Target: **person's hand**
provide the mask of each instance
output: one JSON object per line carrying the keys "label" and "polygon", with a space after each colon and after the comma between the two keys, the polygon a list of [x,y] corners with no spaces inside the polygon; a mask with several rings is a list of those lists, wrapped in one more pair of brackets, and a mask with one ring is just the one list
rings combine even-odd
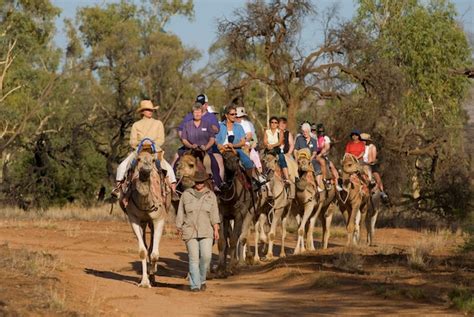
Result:
{"label": "person's hand", "polygon": [[205,152],[207,150],[205,145],[200,145],[199,148],[203,151]]}
{"label": "person's hand", "polygon": [[198,145],[194,144],[192,144],[191,148],[193,149],[197,149],[198,147]]}
{"label": "person's hand", "polygon": [[219,240],[219,231],[216,227],[214,230],[214,240],[217,240],[215,241]]}

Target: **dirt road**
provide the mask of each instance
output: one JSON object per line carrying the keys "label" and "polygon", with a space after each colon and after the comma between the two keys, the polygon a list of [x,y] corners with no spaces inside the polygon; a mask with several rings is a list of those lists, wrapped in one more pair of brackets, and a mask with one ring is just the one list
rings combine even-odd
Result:
{"label": "dirt road", "polygon": [[[160,249],[160,262],[157,280],[159,285],[151,289],[138,288],[140,264],[136,250],[137,246],[127,223],[121,222],[52,221],[43,223],[6,220],[0,221],[0,243],[7,243],[10,249],[24,249],[48,252],[56,256],[63,268],[56,274],[59,281],[55,287],[64,292],[64,300],[69,310],[94,315],[135,316],[211,316],[226,315],[230,316],[303,315],[456,315],[460,312],[449,307],[445,296],[450,287],[455,287],[461,269],[446,266],[456,259],[442,254],[427,272],[413,271],[407,267],[405,251],[413,244],[423,238],[424,233],[401,229],[380,229],[376,238],[379,247],[358,249],[355,255],[344,252],[342,235],[331,240],[330,249],[303,256],[292,256],[262,265],[243,268],[240,274],[224,280],[210,280],[207,292],[188,293],[185,277],[187,270],[187,259],[184,244],[169,233],[163,238]],[[8,298],[9,305],[21,309],[19,300]],[[460,277],[472,281],[472,273],[465,273],[470,275]],[[355,271],[351,269],[351,263],[342,262],[357,262]],[[3,276],[4,288],[8,288],[7,277]]]}

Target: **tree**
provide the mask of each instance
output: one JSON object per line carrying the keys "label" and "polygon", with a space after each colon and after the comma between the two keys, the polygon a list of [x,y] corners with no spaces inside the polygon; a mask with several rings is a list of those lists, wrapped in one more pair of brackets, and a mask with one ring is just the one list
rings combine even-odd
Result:
{"label": "tree", "polygon": [[238,83],[234,86],[243,87],[250,81],[258,81],[266,85],[276,92],[287,108],[290,129],[296,130],[296,113],[310,97],[317,99],[329,99],[338,97],[345,93],[347,78],[359,78],[358,74],[345,65],[340,55],[344,45],[344,40],[334,32],[327,32],[323,44],[305,55],[304,49],[297,46],[303,20],[314,13],[314,9],[309,1],[297,1],[293,0],[283,1],[276,0],[268,2],[260,0],[247,3],[244,9],[237,9],[230,20],[224,19],[219,22],[219,29],[221,45],[225,49],[224,59],[228,72],[240,74]]}
{"label": "tree", "polygon": [[170,115],[183,112],[194,94],[189,78],[191,69],[191,63],[200,55],[194,50],[185,48],[175,35],[165,32],[163,28],[171,15],[181,13],[192,17],[192,1],[172,1],[155,1],[145,2],[143,7],[122,1],[101,7],[97,6],[83,8],[78,12],[79,30],[83,43],[91,51],[84,59],[94,76],[96,84],[90,90],[91,100],[96,106],[94,119],[87,126],[96,145],[96,150],[106,158],[108,175],[112,178],[115,173],[115,166],[130,149],[127,143],[128,131],[135,119],[135,109],[140,99],[148,98],[160,107],[161,117],[168,129],[174,124],[177,117]]}

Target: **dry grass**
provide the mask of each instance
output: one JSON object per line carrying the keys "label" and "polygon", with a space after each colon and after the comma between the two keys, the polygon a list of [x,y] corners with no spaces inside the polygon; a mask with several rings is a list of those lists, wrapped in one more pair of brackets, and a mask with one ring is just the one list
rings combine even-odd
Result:
{"label": "dry grass", "polygon": [[110,205],[104,205],[99,207],[87,208],[74,205],[68,205],[60,208],[56,207],[47,210],[25,211],[21,209],[12,207],[10,208],[4,207],[0,209],[0,219],[15,220],[41,220],[45,221],[50,220],[71,220],[94,221],[99,221],[126,220],[126,217],[118,205],[114,206],[112,213],[110,213]]}
{"label": "dry grass", "polygon": [[430,263],[430,256],[438,251],[443,250],[447,248],[452,247],[453,243],[453,238],[454,234],[447,230],[441,230],[436,232],[425,232],[425,233],[422,239],[418,240],[414,246],[410,248],[407,257],[407,263],[409,267],[413,269],[422,271],[427,269]]}
{"label": "dry grass", "polygon": [[326,273],[319,274],[319,272],[316,277],[314,279],[311,285],[311,287],[315,288],[319,288],[326,289],[335,287],[337,284],[337,278],[333,276]]}
{"label": "dry grass", "polygon": [[[67,305],[66,290],[57,288],[58,280],[55,273],[64,269],[64,263],[56,256],[44,251],[31,251],[24,249],[13,250],[6,244],[0,245],[0,272],[6,276],[0,276],[5,282],[1,289],[7,294],[14,292],[18,296],[9,302],[9,296],[5,297],[9,310],[5,313],[15,315],[22,315],[27,308],[28,314],[39,315],[55,315],[70,315],[75,313],[67,310]],[[31,304],[25,307],[15,301],[20,297],[22,302],[27,301]],[[32,284],[31,287],[23,289],[19,285],[27,285]],[[0,316],[2,312],[0,309]]]}
{"label": "dry grass", "polygon": [[335,267],[341,270],[348,272],[355,273],[359,273],[363,271],[364,260],[362,256],[358,254],[356,254],[350,250],[351,251],[340,253],[339,253],[333,263]]}
{"label": "dry grass", "polygon": [[44,251],[29,251],[24,249],[16,250],[10,249],[7,244],[2,244],[0,247],[0,252],[2,255],[0,258],[0,267],[6,268],[16,272],[39,278],[48,278],[53,276],[56,271],[60,271],[64,269],[64,262],[62,261],[56,256]]}

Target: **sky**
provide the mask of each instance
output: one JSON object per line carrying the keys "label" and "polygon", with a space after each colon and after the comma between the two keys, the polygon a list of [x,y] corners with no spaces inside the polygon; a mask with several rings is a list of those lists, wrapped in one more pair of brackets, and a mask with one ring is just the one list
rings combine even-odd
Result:
{"label": "sky", "polygon": [[[197,63],[196,67],[201,67],[208,63],[208,58],[207,51],[216,38],[217,20],[226,17],[231,19],[233,11],[237,8],[243,7],[247,0],[194,0],[195,16],[191,22],[181,17],[176,17],[172,19],[165,29],[179,36],[184,44],[189,47],[197,48],[202,54],[201,60]],[[66,37],[63,28],[63,18],[69,18],[74,19],[77,8],[86,6],[97,5],[101,5],[112,2],[119,2],[115,0],[52,0],[52,3],[62,10],[61,16],[57,18],[57,34],[55,38],[56,44],[63,49],[66,45]],[[460,20],[467,31],[474,33],[474,0],[453,0],[458,11]],[[353,15],[355,11],[354,0],[320,0],[316,1],[318,9],[323,10],[332,4],[338,3],[340,16],[344,19],[350,19]],[[316,21],[312,21],[303,33],[301,40],[307,47],[314,44],[314,37],[322,37]]]}

